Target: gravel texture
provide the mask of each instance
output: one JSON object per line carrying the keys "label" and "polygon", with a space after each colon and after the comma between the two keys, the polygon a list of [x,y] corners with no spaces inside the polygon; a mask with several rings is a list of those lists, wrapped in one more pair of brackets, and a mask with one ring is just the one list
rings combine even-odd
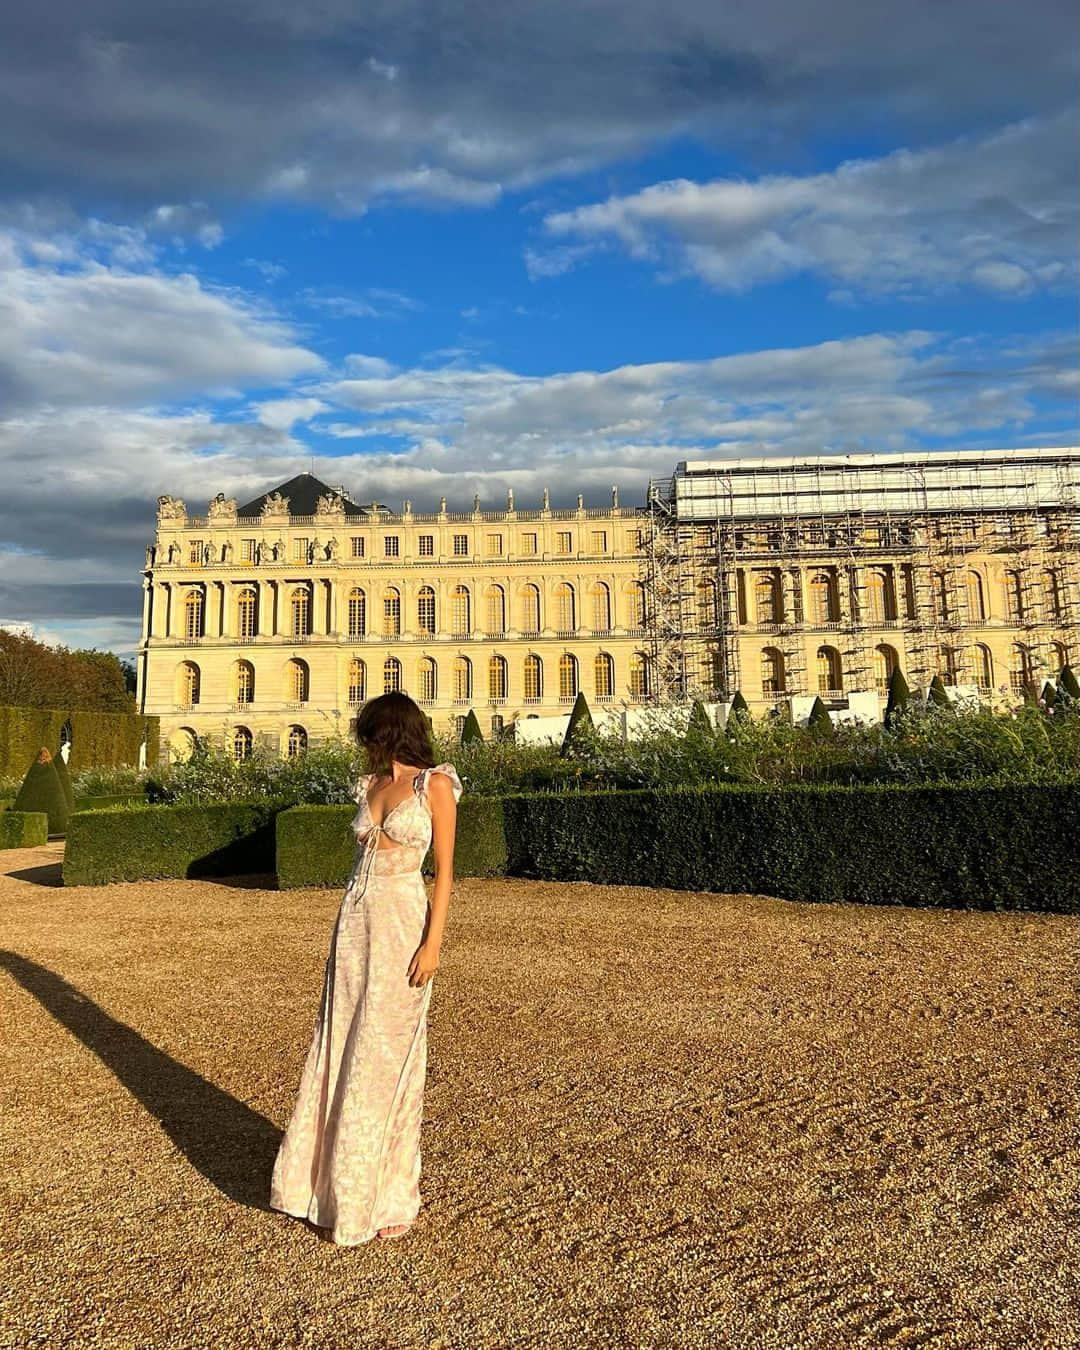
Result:
{"label": "gravel texture", "polygon": [[406,1238],[338,1249],[311,1227],[265,1208],[270,1171],[312,1029],[338,892],[260,890],[258,879],[59,888],[58,844],[0,856],[0,1023],[1,1343],[6,1346],[1068,1346],[1075,1325],[1069,1208],[1075,1199],[1076,1010],[1072,968],[1079,922],[1070,917],[789,904],[771,899],[565,884],[467,880],[457,883],[431,1009],[420,1218]]}

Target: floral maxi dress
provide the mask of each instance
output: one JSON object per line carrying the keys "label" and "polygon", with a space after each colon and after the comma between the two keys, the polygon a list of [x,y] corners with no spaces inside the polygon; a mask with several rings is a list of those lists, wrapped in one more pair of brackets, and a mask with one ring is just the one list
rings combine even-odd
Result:
{"label": "floral maxi dress", "polygon": [[[427,1053],[427,1016],[433,980],[419,987],[409,985],[408,966],[424,935],[428,902],[420,869],[433,835],[426,787],[432,772],[449,776],[456,801],[463,789],[454,767],[446,762],[417,774],[410,796],[395,806],[380,825],[372,820],[367,794],[371,775],[362,775],[352,793],[360,808],[351,825],[358,841],[356,857],[334,926],[314,1032],[301,1075],[298,1098],[274,1163],[270,1207],[329,1229],[334,1243],[356,1246],[375,1237],[379,1228],[411,1223],[419,1212],[420,1138]],[[379,847],[381,835],[394,846]]]}

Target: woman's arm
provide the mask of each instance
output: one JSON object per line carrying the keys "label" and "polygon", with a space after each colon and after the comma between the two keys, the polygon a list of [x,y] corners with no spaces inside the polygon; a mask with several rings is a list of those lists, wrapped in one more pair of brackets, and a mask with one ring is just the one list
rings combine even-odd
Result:
{"label": "woman's arm", "polygon": [[423,987],[437,970],[453,880],[453,864],[457,811],[454,785],[446,773],[431,773],[426,787],[432,818],[432,834],[435,857],[435,880],[426,935],[410,962],[408,973],[409,983],[415,987]]}

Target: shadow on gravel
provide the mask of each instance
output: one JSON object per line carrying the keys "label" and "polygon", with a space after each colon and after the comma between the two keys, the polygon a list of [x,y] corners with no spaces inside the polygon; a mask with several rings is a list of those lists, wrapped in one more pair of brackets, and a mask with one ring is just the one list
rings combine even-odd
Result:
{"label": "shadow on gravel", "polygon": [[13,952],[0,950],[0,964],[59,1022],[100,1058],[130,1093],[158,1120],[166,1133],[197,1170],[233,1202],[268,1211],[268,1198],[271,1172],[282,1132],[271,1121],[157,1048],[135,1030],[111,1016],[79,990],[53,972]]}
{"label": "shadow on gravel", "polygon": [[42,886],[59,887],[63,885],[62,860],[54,863],[44,864],[4,873],[11,878]]}

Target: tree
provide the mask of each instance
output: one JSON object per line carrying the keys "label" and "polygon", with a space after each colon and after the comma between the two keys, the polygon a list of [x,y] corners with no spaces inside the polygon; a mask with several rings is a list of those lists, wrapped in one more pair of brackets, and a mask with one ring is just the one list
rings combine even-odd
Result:
{"label": "tree", "polygon": [[11,808],[15,811],[46,813],[48,817],[48,829],[50,834],[62,834],[66,832],[70,812],[52,756],[46,747],[42,747],[32,762]]}
{"label": "tree", "polygon": [[927,701],[947,710],[952,710],[952,705],[945,688],[944,683],[940,674],[934,674],[927,692]]}
{"label": "tree", "polygon": [[1075,708],[1080,707],[1080,683],[1069,665],[1065,665],[1059,673],[1057,690],[1059,698],[1063,698],[1067,705],[1071,705]]}
{"label": "tree", "polygon": [[1041,696],[1044,707],[1048,710],[1052,710],[1055,706],[1057,701],[1057,691],[1053,681],[1048,681],[1043,687]]}
{"label": "tree", "polygon": [[898,666],[893,670],[889,680],[887,703],[884,716],[884,722],[887,727],[892,727],[900,714],[908,707],[910,700],[910,689],[902,672]]}
{"label": "tree", "polygon": [[561,757],[568,757],[585,747],[595,735],[595,727],[583,692],[579,691],[572,709],[560,752]]}
{"label": "tree", "polygon": [[61,785],[69,812],[73,812],[75,803],[71,777],[65,759],[61,753],[56,753],[52,761]]}
{"label": "tree", "polygon": [[687,735],[711,738],[713,734],[713,727],[704,704],[699,699],[695,699],[692,704],[687,727]]}
{"label": "tree", "polygon": [[750,709],[740,690],[735,690],[728,712],[728,721],[729,725],[734,719],[746,721],[751,719]]}
{"label": "tree", "polygon": [[833,724],[829,713],[822,699],[818,696],[811,707],[807,722],[807,729],[817,734],[831,734],[833,730]]}
{"label": "tree", "polygon": [[478,718],[474,710],[470,710],[463,725],[460,740],[462,745],[478,742],[482,743],[484,739]]}

